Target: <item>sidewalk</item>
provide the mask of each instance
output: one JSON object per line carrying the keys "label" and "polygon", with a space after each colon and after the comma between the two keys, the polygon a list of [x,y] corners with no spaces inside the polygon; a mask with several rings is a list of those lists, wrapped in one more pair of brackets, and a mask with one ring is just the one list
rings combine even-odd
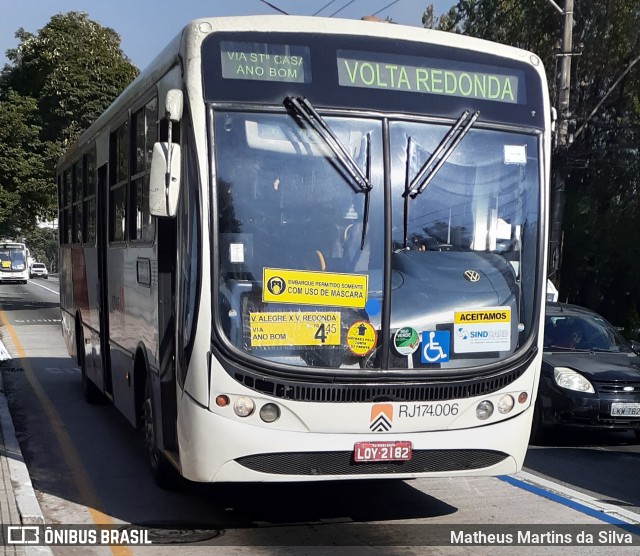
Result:
{"label": "sidewalk", "polygon": [[7,544],[7,525],[36,525],[45,523],[16,435],[4,390],[2,368],[11,366],[13,360],[0,339],[0,525],[0,556],[47,556],[52,554],[51,550],[44,546],[23,546]]}

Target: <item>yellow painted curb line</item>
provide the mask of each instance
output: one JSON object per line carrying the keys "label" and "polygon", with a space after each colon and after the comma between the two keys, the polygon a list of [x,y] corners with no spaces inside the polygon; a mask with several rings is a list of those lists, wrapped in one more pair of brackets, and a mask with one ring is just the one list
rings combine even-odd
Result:
{"label": "yellow painted curb line", "polygon": [[[30,366],[29,361],[14,329],[6,317],[4,312],[0,307],[0,323],[8,334],[20,359],[26,377],[50,423],[55,437],[61,449],[65,461],[70,471],[82,501],[87,508],[93,522],[97,525],[114,525],[112,518],[98,509],[101,505],[95,489],[70,436],[60,416]],[[114,556],[129,556],[133,554],[127,546],[114,545],[110,547]]]}

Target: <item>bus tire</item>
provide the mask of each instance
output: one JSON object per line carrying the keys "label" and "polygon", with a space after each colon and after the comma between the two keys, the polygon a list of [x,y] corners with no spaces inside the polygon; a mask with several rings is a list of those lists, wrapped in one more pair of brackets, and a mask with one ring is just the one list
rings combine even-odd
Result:
{"label": "bus tire", "polygon": [[166,490],[172,490],[177,487],[179,479],[179,475],[177,471],[162,453],[158,446],[154,415],[154,405],[152,399],[150,381],[148,377],[145,381],[144,392],[144,398],[141,413],[141,423],[142,427],[143,441],[147,454],[150,470],[155,483],[159,487]]}
{"label": "bus tire", "polygon": [[76,328],[76,339],[77,359],[81,370],[81,374],[83,395],[86,402],[93,405],[102,403],[104,401],[104,397],[102,393],[99,389],[87,376],[85,352],[84,351],[84,342],[82,328],[77,321]]}

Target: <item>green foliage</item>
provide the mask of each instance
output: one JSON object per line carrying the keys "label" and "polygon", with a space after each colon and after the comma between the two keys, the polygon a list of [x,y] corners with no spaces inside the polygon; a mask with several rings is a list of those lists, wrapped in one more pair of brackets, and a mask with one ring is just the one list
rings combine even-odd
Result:
{"label": "green foliage", "polygon": [[39,124],[40,120],[35,99],[28,97],[22,97],[12,92],[4,100],[0,100],[0,237],[14,236],[17,230],[24,230],[34,224],[37,217],[45,218],[52,217],[55,211],[55,196],[54,181],[45,173],[44,158],[47,150],[40,139],[41,128]]}
{"label": "green foliage", "polygon": [[137,70],[120,50],[120,39],[116,32],[89,19],[86,13],[70,12],[53,16],[47,24],[34,35],[20,28],[16,34],[21,44],[6,53],[10,61],[0,73],[0,235],[11,236],[23,235],[36,227],[36,221],[52,219],[56,212],[55,168],[57,160],[67,146],[77,138],[81,131],[87,128],[137,74]]}
{"label": "green foliage", "polygon": [[8,58],[15,64],[2,72],[2,90],[12,89],[21,95],[36,98],[43,118],[43,140],[57,141],[61,140],[74,141],[80,131],[87,128],[137,74],[137,70],[123,54],[120,48],[120,38],[113,29],[103,27],[88,18],[86,13],[71,12],[56,15],[34,36],[21,29],[17,35],[22,41],[16,50],[9,51]]}
{"label": "green foliage", "polygon": [[46,263],[45,264],[50,272],[58,272],[58,233],[57,229],[49,227],[36,227],[25,234],[24,239],[29,248],[34,261]]}

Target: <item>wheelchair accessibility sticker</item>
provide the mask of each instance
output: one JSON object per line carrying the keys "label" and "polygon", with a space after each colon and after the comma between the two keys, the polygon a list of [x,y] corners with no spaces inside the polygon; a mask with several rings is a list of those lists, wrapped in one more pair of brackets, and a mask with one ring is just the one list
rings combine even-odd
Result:
{"label": "wheelchair accessibility sticker", "polygon": [[450,347],[450,333],[447,331],[424,331],[422,334],[421,357],[421,362],[426,363],[440,363],[449,361]]}

